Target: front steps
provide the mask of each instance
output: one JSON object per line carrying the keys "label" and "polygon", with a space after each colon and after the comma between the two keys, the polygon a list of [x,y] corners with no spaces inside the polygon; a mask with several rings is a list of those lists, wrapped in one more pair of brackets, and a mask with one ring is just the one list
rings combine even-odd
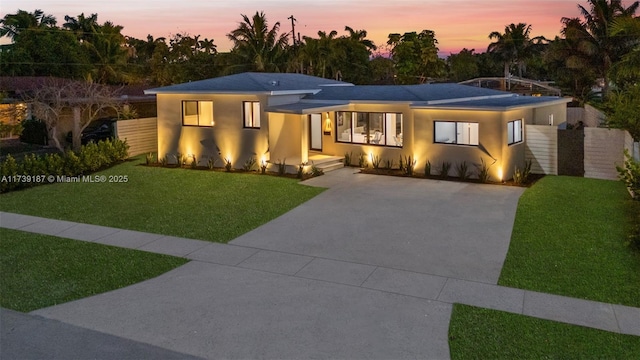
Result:
{"label": "front steps", "polygon": [[310,155],[308,163],[311,165],[314,165],[319,169],[326,173],[327,172],[338,169],[344,167],[344,162],[343,164],[344,157],[323,155],[319,154],[314,155]]}

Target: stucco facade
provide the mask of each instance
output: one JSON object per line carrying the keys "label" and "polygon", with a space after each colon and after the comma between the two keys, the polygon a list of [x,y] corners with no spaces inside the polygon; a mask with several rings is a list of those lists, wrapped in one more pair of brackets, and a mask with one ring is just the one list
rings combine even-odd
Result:
{"label": "stucco facade", "polygon": [[[296,74],[258,74],[247,73],[153,90],[157,94],[158,112],[158,156],[174,161],[178,152],[188,159],[196,158],[202,166],[213,156],[221,167],[228,158],[235,168],[240,168],[248,158],[274,163],[284,162],[292,166],[307,161],[311,155],[318,154],[337,156],[352,155],[352,164],[356,165],[361,153],[370,161],[375,157],[398,164],[399,157],[416,159],[415,172],[423,172],[429,160],[435,174],[444,162],[452,164],[450,176],[458,176],[455,166],[465,161],[472,174],[481,161],[489,166],[492,180],[508,180],[516,169],[524,167],[526,142],[525,124],[555,124],[566,120],[566,99],[521,97],[506,93],[451,84],[363,87]],[[212,119],[206,118],[207,122],[195,124],[186,118],[185,102],[205,102],[208,110],[212,106]],[[256,104],[253,108],[259,118],[259,125],[247,127],[246,102]],[[451,129],[446,140],[439,140],[443,129]],[[324,84],[314,85],[314,81]]]}

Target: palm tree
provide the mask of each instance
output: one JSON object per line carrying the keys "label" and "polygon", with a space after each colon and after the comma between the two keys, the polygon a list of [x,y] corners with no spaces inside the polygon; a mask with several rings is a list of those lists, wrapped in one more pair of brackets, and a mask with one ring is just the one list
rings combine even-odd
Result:
{"label": "palm tree", "polygon": [[334,65],[336,57],[338,56],[335,40],[337,35],[337,31],[333,30],[328,34],[324,31],[318,31],[318,37],[319,35],[318,44],[318,63],[321,73],[321,77],[325,78],[327,69],[333,65]]}
{"label": "palm tree", "polygon": [[587,0],[590,5],[588,9],[580,5],[578,7],[584,20],[565,18],[561,19],[565,25],[563,31],[581,39],[579,56],[586,58],[595,65],[598,76],[604,80],[604,86],[603,91],[606,97],[609,89],[609,71],[612,65],[633,48],[624,37],[611,36],[612,27],[617,18],[633,17],[640,5],[640,1],[635,1],[629,6],[625,8],[620,0]]}
{"label": "palm tree", "polygon": [[234,44],[232,51],[242,62],[253,70],[261,72],[270,71],[279,71],[283,63],[284,50],[287,45],[287,34],[278,34],[280,23],[276,22],[273,27],[269,28],[265,13],[257,12],[251,19],[246,15],[242,15],[243,20],[236,29],[226,35]]}
{"label": "palm tree", "polygon": [[350,26],[345,26],[345,31],[349,32],[348,38],[361,44],[365,46],[368,50],[370,54],[374,51],[377,50],[377,46],[370,40],[366,39],[367,35],[367,30],[353,30]]}
{"label": "palm tree", "polygon": [[496,55],[504,65],[504,76],[507,81],[508,87],[510,87],[509,77],[511,65],[516,64],[518,67],[518,73],[521,78],[524,66],[525,68],[525,62],[533,55],[534,45],[540,43],[544,38],[542,37],[530,38],[531,26],[525,23],[513,24],[513,23],[505,27],[504,34],[496,31],[489,34],[489,39],[497,41],[491,43],[488,47],[487,51]]}
{"label": "palm tree", "polygon": [[640,83],[640,17],[620,17],[614,21],[611,31],[612,36],[621,37],[626,37],[634,48],[631,51],[623,56],[617,63],[613,64],[610,70],[610,76],[616,83],[620,87],[630,84],[636,84]]}
{"label": "palm tree", "polygon": [[99,25],[97,21],[97,14],[92,14],[88,17],[85,17],[84,13],[82,13],[76,18],[66,15],[65,18],[65,22],[62,27],[75,33],[77,38],[81,41],[90,41],[92,37],[95,33],[96,29]]}
{"label": "palm tree", "polygon": [[51,15],[46,15],[41,9],[37,9],[32,13],[22,10],[18,10],[17,14],[7,14],[0,22],[0,36],[7,36],[13,40],[23,31],[27,29],[37,28],[41,29],[43,28],[54,27],[56,24],[56,19]]}

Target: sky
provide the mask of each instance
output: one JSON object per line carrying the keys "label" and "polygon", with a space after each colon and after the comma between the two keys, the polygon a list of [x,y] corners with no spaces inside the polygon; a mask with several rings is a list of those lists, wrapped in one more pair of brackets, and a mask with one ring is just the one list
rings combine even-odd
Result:
{"label": "sky", "polygon": [[[64,23],[64,15],[76,16],[83,13],[87,16],[97,12],[99,24],[108,21],[124,27],[122,34],[145,40],[149,33],[156,38],[181,33],[213,39],[219,51],[228,51],[232,45],[226,35],[242,21],[242,13],[251,16],[260,10],[265,13],[270,26],[280,21],[280,32],[291,32],[291,21],[287,18],[292,15],[296,18],[296,33],[316,37],[319,30],[326,31],[337,30],[339,35],[346,34],[344,27],[349,26],[355,30],[367,30],[368,38],[380,46],[386,44],[389,33],[420,32],[425,29],[434,30],[441,56],[459,52],[462,48],[475,49],[477,53],[484,52],[490,42],[488,35],[493,31],[503,32],[507,24],[524,22],[532,26],[532,37],[541,35],[551,39],[558,35],[561,28],[561,17],[579,17],[578,4],[588,7],[585,0],[313,0],[188,0],[183,2],[170,0],[2,0],[0,7],[1,16],[16,13],[19,9],[31,12],[40,9],[56,18],[60,27]],[[0,43],[8,43],[9,39],[3,38]]]}

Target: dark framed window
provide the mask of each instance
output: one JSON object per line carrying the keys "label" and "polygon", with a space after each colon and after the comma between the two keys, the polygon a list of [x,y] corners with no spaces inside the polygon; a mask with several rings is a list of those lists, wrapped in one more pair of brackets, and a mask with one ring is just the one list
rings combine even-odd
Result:
{"label": "dark framed window", "polygon": [[213,101],[182,101],[182,122],[183,126],[192,126],[209,127],[214,126],[213,109]]}
{"label": "dark framed window", "polygon": [[243,104],[243,123],[245,128],[249,128],[258,129],[260,128],[261,118],[261,112],[260,103],[257,101],[244,101]]}
{"label": "dark framed window", "polygon": [[434,142],[444,144],[468,145],[477,146],[479,143],[479,123],[467,122],[441,121],[434,121]]}
{"label": "dark framed window", "polygon": [[403,147],[403,122],[401,113],[356,112],[336,112],[336,142],[358,144],[365,144],[395,147]]}
{"label": "dark framed window", "polygon": [[523,141],[523,124],[522,120],[515,120],[507,122],[507,129],[508,145],[515,144],[519,143]]}

